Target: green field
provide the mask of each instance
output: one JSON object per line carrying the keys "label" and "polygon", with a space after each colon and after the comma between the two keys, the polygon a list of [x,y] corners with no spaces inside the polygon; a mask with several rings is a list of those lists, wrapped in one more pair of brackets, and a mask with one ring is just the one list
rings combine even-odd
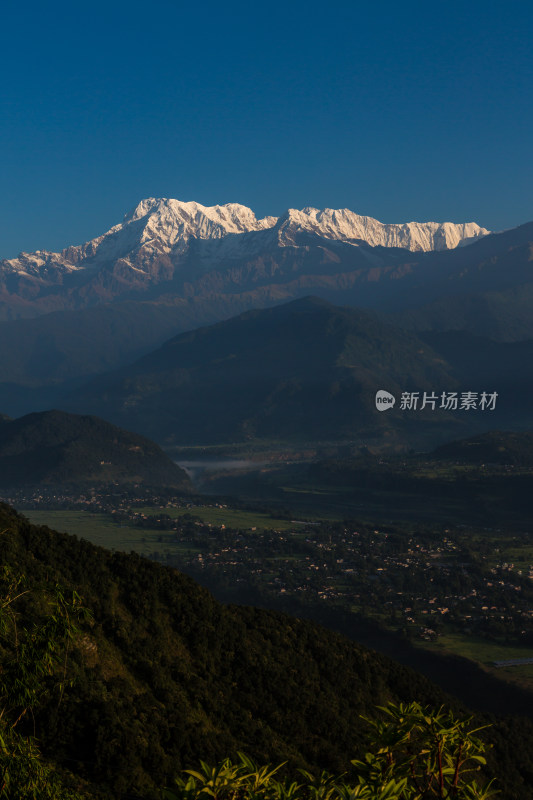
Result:
{"label": "green field", "polygon": [[96,545],[119,551],[129,552],[133,551],[149,557],[155,553],[159,555],[197,552],[194,547],[176,542],[168,543],[164,532],[137,528],[130,526],[116,524],[106,519],[104,515],[85,511],[53,510],[25,510],[21,512],[33,523],[37,525],[45,525],[58,531],[76,535],[91,542]]}
{"label": "green field", "polygon": [[433,642],[415,642],[417,645],[436,652],[452,653],[469,659],[476,662],[500,679],[514,682],[533,690],[533,665],[522,665],[499,668],[494,667],[494,662],[515,659],[533,658],[533,648],[529,648],[493,643],[486,640],[457,633],[446,633]]}
{"label": "green field", "polygon": [[289,530],[298,530],[301,526],[289,520],[272,518],[267,514],[263,513],[210,506],[199,506],[190,508],[143,507],[136,510],[149,516],[163,513],[173,518],[178,518],[188,514],[200,518],[203,522],[218,526],[223,525],[228,528],[233,528],[251,530],[256,529],[261,531],[266,530],[284,531]]}
{"label": "green field", "polygon": [[[45,525],[56,530],[69,533],[88,540],[94,544],[115,550],[129,552],[133,551],[146,556],[172,554],[176,555],[199,552],[190,545],[169,540],[169,531],[141,528],[126,524],[120,525],[111,521],[103,514],[80,510],[23,510],[22,512],[34,524]],[[262,513],[207,506],[201,506],[188,509],[150,506],[135,510],[148,516],[164,513],[174,518],[190,514],[216,526],[224,525],[229,528],[263,531],[267,530],[286,531],[290,530],[296,533],[303,529],[304,525],[281,519],[274,519]]]}

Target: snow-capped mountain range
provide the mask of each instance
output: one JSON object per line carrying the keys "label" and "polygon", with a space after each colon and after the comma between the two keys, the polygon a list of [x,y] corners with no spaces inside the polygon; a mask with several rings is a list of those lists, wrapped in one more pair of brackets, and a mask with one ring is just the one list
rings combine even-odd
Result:
{"label": "snow-capped mountain range", "polygon": [[[372,246],[403,248],[412,251],[426,251],[452,249],[487,235],[489,231],[472,222],[459,224],[427,222],[423,223],[385,224],[370,217],[361,216],[347,209],[340,210],[307,208],[300,210],[290,209],[279,218],[270,216],[258,220],[251,209],[236,203],[207,207],[195,202],[183,202],[173,199],[148,198],[144,200],[118,224],[102,235],[82,245],[68,247],[59,253],[44,251],[21,253],[18,257],[0,262],[0,273],[24,275],[49,280],[55,275],[60,281],[66,274],[83,269],[94,269],[122,259],[131,267],[143,271],[156,259],[164,255],[177,257],[186,251],[190,239],[213,241],[217,243],[216,253],[223,257],[238,257],[264,248],[267,244],[281,246],[297,246],[297,234],[312,234],[326,239],[346,242],[356,246],[362,242]],[[269,230],[268,237],[252,237],[244,235]],[[209,247],[205,254],[211,261],[215,254]],[[222,249],[219,242],[227,239]]]}
{"label": "snow-capped mountain range", "polygon": [[34,409],[32,387],[40,382],[51,388],[42,405],[48,408],[56,402],[54,386],[121,366],[156,347],[170,337],[244,313],[312,295],[342,306],[353,306],[395,316],[398,325],[419,330],[468,330],[508,342],[533,337],[533,275],[532,270],[533,222],[494,235],[474,223],[411,223],[390,226],[346,210],[291,209],[281,216],[258,219],[250,209],[237,203],[211,207],[169,199],[143,200],[123,221],[92,241],[56,253],[40,251],[0,262],[0,397],[4,391],[4,410],[14,408]]}

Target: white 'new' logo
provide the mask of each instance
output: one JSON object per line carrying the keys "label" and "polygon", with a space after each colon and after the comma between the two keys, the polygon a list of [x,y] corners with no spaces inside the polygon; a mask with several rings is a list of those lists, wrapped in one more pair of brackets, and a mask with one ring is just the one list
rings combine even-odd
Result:
{"label": "white 'new' logo", "polygon": [[387,391],[383,390],[379,390],[376,394],[375,399],[376,408],[380,411],[384,411],[389,409],[393,407],[396,401],[395,397]]}

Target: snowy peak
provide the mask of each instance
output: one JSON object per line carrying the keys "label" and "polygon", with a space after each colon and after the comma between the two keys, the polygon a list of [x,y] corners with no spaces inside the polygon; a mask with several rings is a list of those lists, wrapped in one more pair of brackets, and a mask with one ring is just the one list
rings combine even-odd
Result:
{"label": "snowy peak", "polygon": [[208,207],[194,201],[184,202],[169,198],[148,198],[143,200],[119,223],[102,235],[82,245],[68,247],[60,253],[41,251],[31,254],[22,254],[16,259],[0,262],[4,270],[34,274],[45,266],[60,263],[72,270],[82,262],[92,262],[126,257],[141,250],[161,253],[182,252],[190,238],[218,240],[230,235],[273,229],[277,231],[277,240],[280,245],[293,243],[294,234],[300,232],[314,233],[324,238],[352,242],[363,241],[372,246],[399,247],[415,251],[451,249],[490,233],[475,223],[424,223],[384,224],[373,218],[359,215],[348,209],[318,209],[308,206],[301,210],[290,209],[278,218],[270,216],[258,220],[251,208],[235,203]]}
{"label": "snowy peak", "polygon": [[[278,218],[270,216],[258,220],[250,208],[237,203],[208,206],[192,201],[184,202],[170,198],[145,198],[122,221],[100,236],[82,245],[68,247],[60,253],[41,251],[20,254],[18,258],[0,262],[0,278],[11,276],[45,285],[71,283],[77,279],[74,274],[84,271],[89,275],[104,270],[112,273],[123,283],[144,279],[157,282],[171,279],[179,273],[184,258],[189,256],[189,278],[214,268],[228,259],[247,258],[273,248],[302,246],[302,234],[312,234],[325,240],[343,241],[355,246],[364,242],[372,246],[403,248],[412,251],[427,251],[451,249],[474,240],[490,232],[474,223],[427,223],[384,224],[370,217],[358,215],[348,209],[290,209]],[[202,247],[192,247],[195,241]]]}
{"label": "snowy peak", "polygon": [[327,209],[321,210],[311,207],[307,207],[301,210],[290,209],[278,220],[282,239],[291,240],[290,232],[302,231],[313,232],[325,238],[345,241],[360,240],[372,246],[397,247],[408,249],[412,251],[426,251],[452,249],[463,243],[471,242],[491,232],[474,223],[444,223],[428,222],[424,223],[412,222],[400,224],[385,224],[371,217],[361,216],[347,209]]}
{"label": "snowy peak", "polygon": [[147,242],[156,237],[161,244],[172,247],[179,241],[185,241],[191,237],[202,239],[218,239],[228,234],[235,234],[260,230],[271,227],[275,224],[277,218],[269,217],[258,221],[252,209],[236,203],[207,207],[195,202],[182,202],[174,199],[160,198],[148,198],[140,203],[124,220],[123,227],[137,221],[142,221],[144,228],[141,241]]}

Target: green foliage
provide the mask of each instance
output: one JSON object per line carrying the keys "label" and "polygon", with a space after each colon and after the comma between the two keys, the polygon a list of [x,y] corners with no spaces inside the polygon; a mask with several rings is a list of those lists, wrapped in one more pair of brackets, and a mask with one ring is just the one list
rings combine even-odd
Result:
{"label": "green foliage", "polygon": [[64,780],[58,774],[55,767],[43,761],[41,753],[35,740],[31,737],[19,735],[2,717],[0,721],[0,799],[5,800],[81,800],[86,797],[85,793],[75,789],[71,789],[66,786]]}
{"label": "green foliage", "polygon": [[[21,718],[18,729],[26,740],[33,735],[34,716],[41,764],[53,762],[58,771],[67,766],[83,786],[91,784],[92,796],[112,800],[129,797],[157,800],[160,786],[169,785],[175,774],[202,759],[211,764],[238,750],[250,753],[260,764],[289,762],[271,777],[283,784],[284,798],[297,797],[302,779],[292,771],[301,768],[319,776],[324,769],[337,776],[353,758],[365,758],[365,726],[360,715],[373,716],[376,704],[407,703],[414,697],[424,704],[447,704],[461,714],[460,707],[422,676],[319,626],[275,612],[236,606],[223,606],[187,576],[134,555],[113,553],[66,535],[33,526],[7,507],[0,506],[0,524],[10,531],[0,537],[0,564],[17,565],[17,572],[27,577],[14,593],[26,592],[16,602],[16,627],[23,638],[43,626],[54,603],[54,586],[59,583],[69,601],[74,587],[93,614],[93,624],[70,642],[69,666],[65,681],[62,670],[64,650],[58,650],[52,673],[44,676],[39,702]],[[497,723],[481,737],[496,741],[486,771],[502,775],[502,796],[507,800],[532,800],[533,775],[531,722],[525,718],[520,725]],[[15,651],[5,642],[1,644],[0,665],[5,664]],[[365,796],[349,783],[342,800]],[[10,718],[13,722],[25,706],[18,705]]]}
{"label": "green foliage", "polygon": [[471,719],[456,719],[452,713],[441,708],[434,712],[415,702],[408,704],[381,706],[385,719],[366,719],[372,729],[368,743],[371,749],[362,760],[351,760],[357,774],[335,776],[323,771],[318,777],[305,770],[299,770],[305,781],[300,783],[278,780],[277,773],[285,766],[260,766],[242,753],[238,753],[238,762],[234,764],[227,758],[214,767],[201,760],[199,770],[184,770],[188,777],[177,777],[174,789],[162,792],[165,800],[287,800],[400,800],[427,800],[434,797],[443,800],[486,800],[495,795],[492,781],[484,788],[474,780],[467,780],[471,772],[486,763],[483,754],[486,747],[476,735],[479,729],[470,730]]}
{"label": "green foliage", "polygon": [[0,641],[4,650],[2,669],[0,676],[0,700],[6,713],[11,717],[16,716],[16,724],[51,692],[56,691],[59,705],[65,688],[70,682],[67,678],[67,658],[72,640],[79,632],[75,622],[81,618],[88,619],[88,611],[81,606],[81,599],[75,591],[70,596],[58,583],[42,591],[32,600],[39,608],[39,618],[29,626],[19,626],[21,612],[16,609],[16,601],[23,598],[30,593],[25,577],[15,574],[10,567],[4,565],[0,578]]}
{"label": "green foliage", "polygon": [[[88,619],[88,611],[81,606],[80,598],[75,591],[69,595],[58,583],[46,590],[35,591],[31,589],[24,575],[17,574],[7,565],[0,571],[0,797],[12,800],[73,800],[82,796],[66,788],[54,769],[43,761],[35,736],[27,735],[27,718],[31,717],[33,730],[35,734],[35,713],[38,707],[52,698],[57,706],[61,705],[64,689],[72,683],[67,674],[67,661],[70,645],[79,631],[75,623],[82,618]],[[31,624],[25,623],[20,605],[33,605],[35,615]]]}
{"label": "green foliage", "polygon": [[375,789],[385,786],[393,779],[405,782],[402,797],[415,799],[432,797],[445,798],[466,797],[484,800],[494,794],[490,784],[484,789],[480,788],[475,781],[465,782],[465,777],[487,763],[484,754],[486,746],[476,735],[481,728],[470,730],[471,719],[456,719],[452,713],[442,708],[433,712],[413,701],[409,704],[390,705],[381,709],[386,715],[385,720],[367,720],[372,730],[370,742],[372,750],[364,759],[351,761],[358,771],[360,779]]}

